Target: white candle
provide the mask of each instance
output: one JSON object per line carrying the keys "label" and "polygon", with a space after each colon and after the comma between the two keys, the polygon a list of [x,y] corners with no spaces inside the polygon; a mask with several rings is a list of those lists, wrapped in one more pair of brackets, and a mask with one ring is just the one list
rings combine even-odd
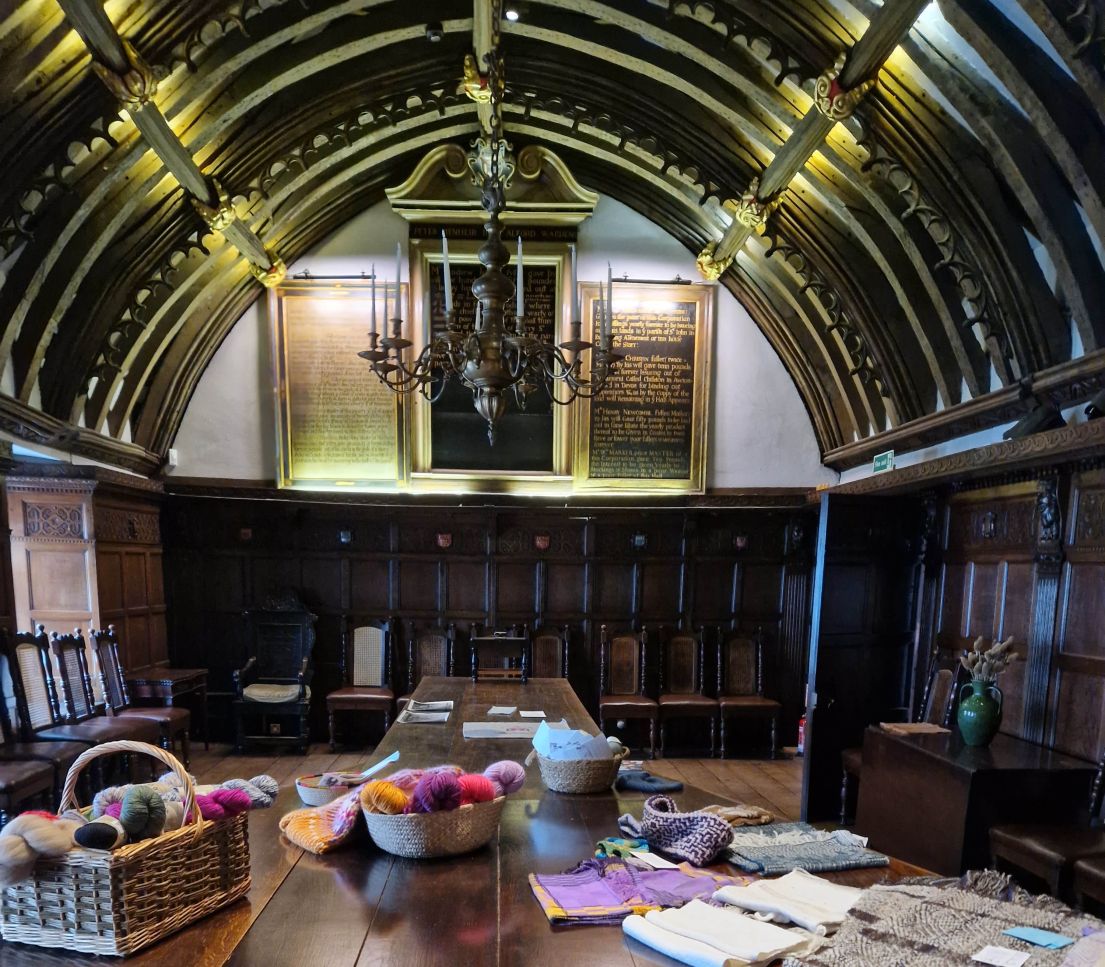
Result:
{"label": "white candle", "polygon": [[441,233],[442,245],[445,299],[445,310],[448,314],[452,312],[451,273],[450,269],[448,243],[444,228]]}
{"label": "white candle", "polygon": [[524,316],[524,290],[523,267],[523,244],[520,232],[517,241],[516,289],[516,314],[519,318]]}
{"label": "white candle", "polygon": [[383,281],[384,302],[383,313],[385,337],[387,335],[388,329],[387,330],[389,299],[389,287],[386,278]]}
{"label": "white candle", "polygon": [[576,321],[580,320],[581,316],[578,298],[577,255],[577,250],[576,246],[573,242],[570,246],[570,269],[571,273],[570,292],[572,314],[570,321]]}
{"label": "white candle", "polygon": [[607,300],[605,325],[606,323],[605,334],[606,340],[609,341],[612,335],[613,304],[612,283],[612,271],[610,263],[608,261]]}
{"label": "white candle", "polygon": [[373,337],[377,336],[376,294],[376,286],[375,267],[373,263],[372,267],[371,296],[371,334]]}
{"label": "white candle", "polygon": [[397,241],[396,250],[396,286],[395,309],[395,317],[401,319],[402,315],[400,307],[401,281],[401,244]]}

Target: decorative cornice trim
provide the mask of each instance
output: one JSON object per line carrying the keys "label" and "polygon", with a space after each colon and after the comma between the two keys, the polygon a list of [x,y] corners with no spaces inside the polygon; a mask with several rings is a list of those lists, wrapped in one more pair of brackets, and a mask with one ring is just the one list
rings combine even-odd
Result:
{"label": "decorative cornice trim", "polygon": [[106,463],[150,477],[159,471],[163,462],[160,456],[136,444],[114,439],[86,428],[77,427],[34,408],[7,394],[0,394],[0,428],[23,440]]}
{"label": "decorative cornice trim", "polygon": [[1105,456],[1105,420],[1094,421],[1044,432],[1024,438],[988,445],[831,488],[832,494],[883,494],[919,490],[936,485],[955,483],[988,476],[993,477],[1010,473]]}

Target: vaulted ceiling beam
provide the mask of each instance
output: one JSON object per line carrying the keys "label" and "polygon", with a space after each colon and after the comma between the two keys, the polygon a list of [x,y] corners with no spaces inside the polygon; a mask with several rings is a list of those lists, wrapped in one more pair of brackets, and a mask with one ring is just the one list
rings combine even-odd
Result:
{"label": "vaulted ceiling beam", "polygon": [[265,286],[275,285],[284,277],[284,263],[267,251],[263,242],[251,229],[239,220],[226,194],[216,182],[205,177],[154,101],[159,78],[138,52],[119,35],[108,17],[100,0],[58,0],[59,5],[91,53],[97,75],[128,111],[136,127],[166,168],[191,197],[198,212],[212,229],[218,231],[249,261],[251,271]]}
{"label": "vaulted ceiling beam", "polygon": [[736,207],[736,217],[720,241],[703,251],[700,262],[705,274],[716,279],[731,263],[734,256],[763,223],[785,189],[804,167],[838,121],[849,116],[858,101],[874,83],[878,71],[930,0],[897,0],[883,5],[872,18],[867,29],[841,64],[820,77],[817,81],[815,103],[799,122],[758,179],[754,180]]}

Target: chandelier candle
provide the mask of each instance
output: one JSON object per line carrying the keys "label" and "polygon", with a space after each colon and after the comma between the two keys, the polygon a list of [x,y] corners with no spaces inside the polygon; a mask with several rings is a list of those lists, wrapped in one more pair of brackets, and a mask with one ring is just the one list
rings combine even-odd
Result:
{"label": "chandelier candle", "polygon": [[451,273],[449,261],[449,255],[447,238],[444,229],[441,231],[443,263],[444,283],[445,309],[446,314],[452,314],[452,309]]}
{"label": "chandelier candle", "polygon": [[522,320],[524,316],[523,249],[523,244],[520,232],[517,239],[516,289],[516,306],[517,328],[520,334],[522,330]]}
{"label": "chandelier candle", "polygon": [[610,263],[608,262],[607,296],[606,301],[606,309],[604,323],[604,327],[600,335],[600,344],[605,347],[610,347],[612,336],[613,302],[612,287],[612,271]]}
{"label": "chandelier candle", "polygon": [[371,271],[371,329],[370,333],[371,337],[372,348],[375,349],[377,338],[376,291],[376,278],[374,262]]}

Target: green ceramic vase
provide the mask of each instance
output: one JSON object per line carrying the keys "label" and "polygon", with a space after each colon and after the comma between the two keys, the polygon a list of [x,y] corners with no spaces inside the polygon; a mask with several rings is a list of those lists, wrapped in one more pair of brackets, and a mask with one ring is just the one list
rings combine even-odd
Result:
{"label": "green ceramic vase", "polygon": [[990,743],[999,730],[1002,717],[1003,694],[996,684],[974,680],[963,684],[960,693],[960,701],[957,713],[957,721],[963,740],[967,745],[975,747],[985,747]]}

